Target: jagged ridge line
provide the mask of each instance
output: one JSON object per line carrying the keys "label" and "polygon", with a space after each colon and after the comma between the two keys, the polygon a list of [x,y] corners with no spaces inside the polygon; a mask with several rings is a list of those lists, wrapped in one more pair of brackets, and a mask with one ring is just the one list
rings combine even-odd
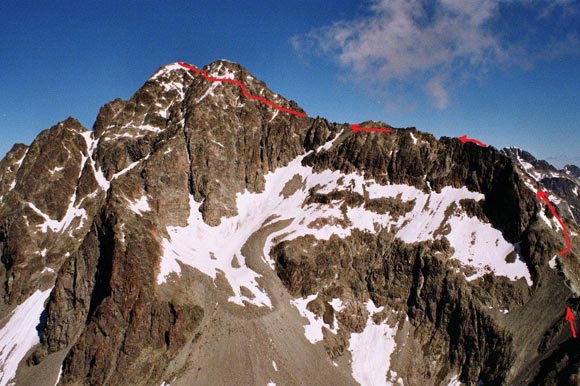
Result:
{"label": "jagged ridge line", "polygon": [[217,78],[211,77],[207,74],[205,70],[202,72],[196,67],[192,65],[188,64],[184,62],[178,62],[179,65],[187,69],[194,71],[197,75],[201,75],[207,80],[213,82],[224,82],[238,85],[241,90],[243,95],[250,99],[257,100],[274,108],[281,111],[300,117],[304,117],[308,116],[305,113],[287,108],[279,105],[262,97],[251,94],[246,88],[242,82],[235,79],[223,78]]}

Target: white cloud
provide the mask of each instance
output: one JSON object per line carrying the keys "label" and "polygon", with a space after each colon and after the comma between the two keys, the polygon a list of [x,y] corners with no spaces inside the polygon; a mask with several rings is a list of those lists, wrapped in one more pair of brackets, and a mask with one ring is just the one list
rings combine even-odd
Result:
{"label": "white cloud", "polygon": [[296,52],[302,55],[310,50],[328,55],[334,59],[356,79],[374,82],[380,81],[387,83],[394,81],[423,82],[426,91],[432,99],[435,107],[444,109],[450,102],[445,80],[468,76],[476,76],[493,66],[514,62],[515,52],[522,53],[526,49],[509,44],[494,27],[502,17],[501,6],[506,4],[537,8],[536,17],[544,17],[546,12],[554,12],[556,8],[564,11],[570,7],[570,1],[562,1],[558,4],[523,1],[473,0],[440,0],[436,1],[414,0],[374,0],[365,15],[348,20],[335,21],[332,25],[313,30],[304,35],[294,37],[291,42]]}
{"label": "white cloud", "polygon": [[426,88],[433,100],[434,106],[439,109],[443,109],[447,107],[449,102],[448,94],[443,84],[443,80],[441,76],[436,76],[427,83]]}

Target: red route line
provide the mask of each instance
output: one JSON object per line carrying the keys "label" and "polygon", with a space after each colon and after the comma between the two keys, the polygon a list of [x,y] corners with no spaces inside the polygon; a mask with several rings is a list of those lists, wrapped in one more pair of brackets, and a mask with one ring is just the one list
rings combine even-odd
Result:
{"label": "red route line", "polygon": [[552,214],[556,218],[560,225],[563,231],[565,239],[566,248],[563,250],[557,253],[561,256],[567,253],[571,250],[571,247],[569,235],[564,223],[551,204],[548,198],[548,194],[539,189],[538,188],[537,195],[537,199],[540,201],[544,201]]}
{"label": "red route line", "polygon": [[576,330],[575,329],[575,325],[574,321],[575,317],[570,307],[571,306],[567,306],[565,317],[565,320],[569,322],[570,328],[572,335],[573,338],[577,338]]}
{"label": "red route line", "polygon": [[235,84],[239,86],[244,96],[248,97],[246,98],[257,100],[274,108],[281,111],[300,117],[305,117],[308,115],[302,112],[281,106],[273,102],[262,97],[258,96],[252,94],[248,91],[243,83],[235,79],[223,78],[217,78],[211,77],[207,74],[205,70],[202,73],[197,67],[188,64],[184,62],[178,62],[179,65],[190,70],[194,71],[197,75],[201,75],[207,80],[213,82],[221,82]]}
{"label": "red route line", "polygon": [[377,132],[385,133],[389,133],[393,131],[392,129],[388,129],[372,127],[369,128],[363,127],[357,124],[351,124],[351,127],[354,133],[356,133],[360,131]]}
{"label": "red route line", "polygon": [[467,138],[466,134],[462,136],[457,138],[464,144],[468,142],[474,143],[480,146],[481,147],[486,147],[488,146],[484,143],[476,139]]}

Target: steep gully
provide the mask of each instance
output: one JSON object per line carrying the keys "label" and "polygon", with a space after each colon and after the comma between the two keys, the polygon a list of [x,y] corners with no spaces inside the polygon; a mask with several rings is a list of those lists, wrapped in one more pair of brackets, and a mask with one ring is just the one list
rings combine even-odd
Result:
{"label": "steep gully", "polygon": [[[240,87],[243,95],[250,99],[256,100],[280,111],[303,118],[308,116],[303,112],[284,107],[262,97],[254,95],[249,92],[241,81],[235,79],[225,78],[217,78],[209,76],[205,70],[201,71],[195,66],[181,61],[177,63],[183,67],[192,71],[197,75],[201,75],[207,80],[211,82],[221,82],[234,84]],[[571,248],[570,244],[569,235],[564,223],[548,200],[548,194],[538,189],[537,194],[538,201],[544,201],[553,215],[558,221],[563,230],[566,246],[565,250],[559,251],[559,255],[561,256],[569,252]],[[394,130],[375,127],[362,127],[356,123],[349,125],[355,134],[361,131],[387,133],[391,132]],[[573,322],[574,316],[568,306],[565,315],[565,320],[569,322],[572,335],[576,339],[576,333]],[[468,138],[464,135],[458,138],[461,143],[465,144],[470,142],[482,147],[486,147],[486,144],[476,139]]]}

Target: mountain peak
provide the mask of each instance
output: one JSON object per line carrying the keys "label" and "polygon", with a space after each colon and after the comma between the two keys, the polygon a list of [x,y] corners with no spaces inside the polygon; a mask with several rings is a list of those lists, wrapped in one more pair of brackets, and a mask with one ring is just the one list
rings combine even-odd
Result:
{"label": "mountain peak", "polygon": [[[527,377],[539,353],[557,352],[563,336],[560,315],[569,297],[580,292],[575,252],[553,259],[563,241],[558,222],[545,214],[535,196],[548,194],[573,236],[580,231],[564,204],[580,208],[573,180],[535,168],[539,161],[520,149],[505,150],[503,156],[494,147],[464,146],[460,141],[368,120],[357,125],[335,123],[306,116],[295,103],[275,93],[238,63],[221,59],[201,67],[181,62],[161,66],[129,100],[117,99],[102,107],[91,134],[71,117],[42,132],[30,146],[15,147],[0,163],[0,369],[0,386],[13,379],[16,384],[61,374],[61,384],[112,385],[195,384],[314,384],[397,383],[430,385],[449,384],[512,384],[513,377]],[[235,347],[253,347],[251,358],[245,350],[231,350]],[[570,361],[578,363],[578,351],[570,351]]]}

